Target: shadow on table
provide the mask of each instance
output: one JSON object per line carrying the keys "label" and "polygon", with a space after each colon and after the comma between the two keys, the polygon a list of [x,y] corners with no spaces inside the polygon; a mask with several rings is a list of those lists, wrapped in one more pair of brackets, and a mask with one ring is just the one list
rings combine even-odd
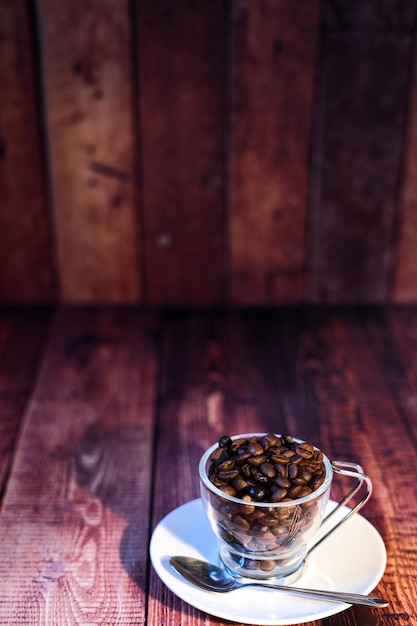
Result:
{"label": "shadow on table", "polygon": [[[151,448],[149,429],[122,424],[117,427],[107,428],[97,425],[92,427],[85,433],[85,437],[79,441],[69,459],[66,495],[66,500],[71,509],[82,517],[85,527],[85,533],[89,538],[96,533],[96,541],[102,543],[108,557],[108,568],[117,556],[131,579],[142,589],[146,587],[149,529],[149,491],[151,464]],[[112,545],[112,533],[124,526],[118,546]],[[114,523],[114,514],[123,519],[121,524]]]}
{"label": "shadow on table", "polygon": [[[93,537],[105,554],[105,566],[109,569],[118,560],[133,582],[140,588],[145,591],[147,587],[151,523],[152,455],[152,434],[149,427],[126,425],[107,427],[98,422],[86,431],[84,437],[79,440],[69,458],[67,475],[66,506],[82,518],[86,543]],[[118,531],[118,544],[113,540]],[[115,523],[114,514],[121,519]]]}

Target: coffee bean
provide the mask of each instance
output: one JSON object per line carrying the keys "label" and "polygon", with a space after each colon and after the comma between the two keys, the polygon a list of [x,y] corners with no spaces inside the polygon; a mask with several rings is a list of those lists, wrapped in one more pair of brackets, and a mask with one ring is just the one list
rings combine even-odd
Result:
{"label": "coffee bean", "polygon": [[291,448],[291,446],[293,443],[293,439],[291,436],[287,435],[281,435],[281,439],[282,445],[287,446],[285,447]]}
{"label": "coffee bean", "polygon": [[287,495],[287,489],[281,488],[272,491],[271,500],[271,502],[279,502],[283,500]]}
{"label": "coffee bean", "polygon": [[308,459],[312,459],[314,456],[314,448],[312,444],[307,442],[304,442],[297,445],[296,450],[297,454],[298,454],[302,457]]}
{"label": "coffee bean", "polygon": [[250,486],[247,491],[247,495],[249,495],[253,500],[254,501],[259,501],[257,502],[265,501],[266,495],[267,497],[267,492],[262,487],[258,486]]}
{"label": "coffee bean", "polygon": [[299,469],[298,476],[298,477],[303,479],[305,483],[309,483],[312,478],[312,473],[305,467],[304,467],[301,465]]}
{"label": "coffee bean", "polygon": [[292,484],[289,478],[285,478],[280,476],[275,478],[274,477],[273,484],[280,488],[286,489],[290,488]]}
{"label": "coffee bean", "polygon": [[288,491],[288,495],[293,499],[295,499],[301,497],[301,492],[303,488],[302,485],[293,485]]}
{"label": "coffee bean", "polygon": [[288,478],[291,480],[296,479],[299,473],[298,465],[291,462],[288,466]]}
{"label": "coffee bean", "polygon": [[217,475],[220,479],[229,482],[239,476],[239,473],[238,469],[230,469],[232,470],[219,471]]}
{"label": "coffee bean", "polygon": [[273,433],[269,433],[260,438],[260,442],[264,449],[267,449],[274,446],[280,445],[281,441],[279,437]]}
{"label": "coffee bean", "polygon": [[271,461],[276,464],[281,464],[285,465],[289,463],[290,462],[290,458],[287,456],[283,454],[277,453],[279,454],[273,454],[271,457]]}
{"label": "coffee bean", "polygon": [[288,466],[281,464],[277,464],[274,466],[277,473],[277,476],[281,476],[287,478],[288,476],[288,472],[289,466]]}
{"label": "coffee bean", "polygon": [[244,464],[241,468],[241,472],[242,476],[247,477],[245,478],[250,478],[252,474],[251,470],[252,470],[251,466],[248,464]]}
{"label": "coffee bean", "polygon": [[220,447],[220,448],[215,449],[210,458],[213,463],[220,463],[224,461],[229,458],[227,451],[223,448]]}
{"label": "coffee bean", "polygon": [[254,456],[259,456],[263,454],[264,453],[264,449],[261,444],[257,441],[252,439],[249,443],[248,446],[248,451]]}
{"label": "coffee bean", "polygon": [[277,476],[277,472],[275,468],[271,463],[265,462],[260,465],[260,470],[263,474],[269,478],[273,478]]}
{"label": "coffee bean", "polygon": [[229,450],[231,446],[232,442],[232,440],[230,437],[230,436],[225,435],[220,438],[218,444],[220,448],[224,448],[227,450]]}
{"label": "coffee bean", "polygon": [[234,489],[235,489],[237,493],[242,492],[246,489],[247,489],[248,485],[247,481],[245,480],[239,475],[234,479],[232,481],[232,485]]}
{"label": "coffee bean", "polygon": [[247,461],[250,465],[254,467],[258,467],[267,462],[267,458],[264,454],[259,456],[253,456],[247,459]]}
{"label": "coffee bean", "polygon": [[241,515],[236,514],[232,518],[233,523],[237,525],[240,529],[247,531],[249,530],[251,526],[247,519]]}

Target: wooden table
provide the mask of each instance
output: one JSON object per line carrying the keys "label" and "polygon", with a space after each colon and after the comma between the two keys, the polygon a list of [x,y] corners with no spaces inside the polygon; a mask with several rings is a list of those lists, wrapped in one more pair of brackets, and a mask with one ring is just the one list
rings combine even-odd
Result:
{"label": "wooden table", "polygon": [[149,539],[156,524],[170,511],[199,495],[197,464],[202,451],[222,435],[254,431],[286,432],[313,441],[331,457],[360,462],[374,481],[374,493],[362,513],[382,535],[389,555],[386,570],[374,593],[388,597],[391,606],[378,610],[354,607],[319,622],[331,626],[411,626],[417,624],[417,479],[417,313],[416,309],[208,311],[163,311],[103,308],[39,309],[3,309],[0,313],[0,622],[2,626],[39,625],[198,625],[222,622],[182,602],[160,581],[148,559]]}

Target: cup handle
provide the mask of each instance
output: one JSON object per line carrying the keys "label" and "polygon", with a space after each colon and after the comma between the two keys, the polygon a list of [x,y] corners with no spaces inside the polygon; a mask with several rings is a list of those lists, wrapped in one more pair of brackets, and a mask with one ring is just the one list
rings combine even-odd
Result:
{"label": "cup handle", "polygon": [[319,538],[307,551],[306,557],[332,533],[350,518],[354,514],[361,509],[371,496],[372,490],[372,483],[370,477],[365,474],[362,467],[358,464],[345,461],[336,460],[331,462],[332,469],[335,474],[356,478],[356,483],[352,488],[342,499],[325,517],[322,522],[322,526],[327,523],[330,518],[353,498],[360,490],[365,490],[362,498],[340,519],[326,531],[324,535]]}

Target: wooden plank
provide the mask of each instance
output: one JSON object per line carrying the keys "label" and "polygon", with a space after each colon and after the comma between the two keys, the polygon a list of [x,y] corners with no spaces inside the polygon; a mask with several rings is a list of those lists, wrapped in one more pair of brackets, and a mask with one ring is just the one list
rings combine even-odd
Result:
{"label": "wooden plank", "polygon": [[[412,624],[417,618],[415,603],[417,588],[415,577],[410,573],[415,570],[416,548],[415,471],[410,469],[415,467],[417,460],[415,413],[412,407],[413,390],[409,388],[408,397],[403,392],[414,378],[408,367],[413,357],[412,344],[397,346],[398,326],[402,324],[401,315],[385,322],[384,315],[372,312],[367,316],[362,316],[361,321],[363,328],[357,347],[353,364],[361,393],[362,411],[360,427],[366,430],[369,440],[370,451],[375,460],[375,467],[371,469],[375,485],[371,506],[376,515],[375,524],[382,530],[388,553],[388,561],[384,579],[385,591],[391,596],[393,602],[390,613],[402,613]],[[366,342],[371,350],[367,351],[360,349]],[[415,333],[415,327],[409,336]]]}
{"label": "wooden plank", "polygon": [[309,268],[308,299],[328,303],[383,302],[389,297],[388,287],[393,248],[393,230],[401,163],[402,139],[413,36],[408,32],[391,32],[391,26],[382,28],[370,25],[363,32],[360,19],[358,28],[331,30],[325,35],[321,78],[318,97],[321,105],[317,115],[318,123],[315,131],[314,158],[318,165],[312,174],[314,191],[310,207]]}
{"label": "wooden plank", "polygon": [[38,364],[42,354],[45,337],[48,328],[51,313],[49,310],[37,309],[28,314],[27,310],[4,309],[0,311],[0,495],[3,494],[11,465],[19,431],[26,406],[30,399],[30,394],[36,380]]}
{"label": "wooden plank", "polygon": [[353,3],[349,0],[337,0],[339,1],[326,3],[324,7],[323,18],[326,30],[335,32],[360,31],[379,31],[397,33],[406,33],[410,34],[414,32],[417,9],[416,0],[411,0],[405,3],[400,0],[389,0],[385,1],[375,0],[369,0],[359,3]]}
{"label": "wooden plank", "polygon": [[417,51],[415,51],[413,58],[413,76],[410,87],[410,97],[409,114],[406,135],[406,142],[404,172],[398,215],[398,226],[395,244],[395,253],[393,267],[390,295],[391,301],[408,304],[417,302],[417,178],[416,174],[417,168],[417,85],[416,77]]}
{"label": "wooden plank", "polygon": [[28,3],[17,0],[13,2],[8,1],[0,3],[0,85],[0,187],[0,300],[4,302],[21,303],[49,302],[56,298],[54,284],[54,268],[42,165],[43,161],[36,79],[36,52]]}
{"label": "wooden plank", "polygon": [[411,444],[417,449],[417,397],[415,391],[417,387],[417,360],[416,356],[417,340],[417,312],[415,307],[407,307],[403,309],[391,308],[387,309],[386,314],[381,316],[381,322],[377,324],[370,320],[366,327],[370,342],[386,378],[391,393],[400,412],[401,420]]}
{"label": "wooden plank", "polygon": [[[312,371],[313,394],[320,409],[320,420],[323,444],[333,455],[359,461],[372,478],[374,485],[373,494],[363,513],[381,533],[387,548],[388,560],[383,579],[375,591],[389,598],[392,603],[385,616],[375,617],[375,623],[401,613],[412,623],[416,615],[412,599],[417,591],[414,578],[415,556],[414,552],[416,524],[413,481],[415,476],[409,469],[415,465],[417,452],[415,442],[408,437],[409,431],[402,417],[402,408],[392,390],[392,381],[386,367],[390,361],[389,348],[385,356],[384,338],[392,341],[392,337],[384,331],[383,319],[378,310],[362,311],[356,315],[351,312],[327,315],[314,313],[308,316],[315,343],[310,348],[311,363],[315,365]],[[358,624],[368,621],[359,607],[353,610]],[[407,500],[403,494],[408,488],[411,497]],[[397,371],[398,379],[403,376]]]}
{"label": "wooden plank", "polygon": [[[416,190],[417,182],[414,172],[417,159],[417,153],[415,148],[417,132],[417,90],[415,77],[416,73],[417,55],[414,49],[409,82],[409,106],[406,130],[406,140],[403,179],[398,214],[398,221],[397,236],[395,242],[395,255],[393,261],[392,283],[389,296],[393,302],[412,303],[417,301],[417,275],[416,271],[417,263],[416,251],[417,247],[417,226],[415,209],[417,200]],[[410,3],[414,10],[414,15],[416,11],[415,3]]]}
{"label": "wooden plank", "polygon": [[296,7],[284,0],[259,0],[255,2],[234,2],[232,90],[232,137],[230,223],[230,285],[231,301],[238,304],[276,304],[300,302],[304,300],[305,289],[307,208],[310,134],[312,122],[316,53],[320,3],[315,0]]}
{"label": "wooden plank", "polygon": [[225,272],[224,267],[224,153],[225,131],[225,13],[227,5],[222,0],[189,2],[185,0],[146,0],[139,4],[138,31],[138,55],[140,86],[139,100],[141,124],[144,223],[147,299],[151,304],[202,305],[222,303],[224,299]]}
{"label": "wooden plank", "polygon": [[[161,353],[158,421],[157,420],[153,492],[152,528],[171,510],[199,495],[197,472],[198,460],[205,446],[210,444],[210,437],[206,413],[207,393],[206,389],[209,364],[208,348],[210,344],[210,314],[203,312],[197,314],[165,314],[162,326],[164,331],[161,340]],[[198,612],[183,603],[161,583],[152,567],[150,573],[147,623],[152,625],[161,624],[168,626],[184,622],[194,617],[198,619]],[[182,609],[187,617],[181,618]]]}
{"label": "wooden plank", "polygon": [[132,310],[85,311],[75,309],[57,314],[37,385],[26,417],[0,517],[1,544],[0,549],[0,622],[5,625],[107,624],[118,625],[144,622],[146,599],[146,568],[152,456],[153,413],[155,401],[156,364],[154,343],[156,320],[153,315]]}
{"label": "wooden plank", "polygon": [[139,302],[141,295],[140,238],[136,198],[138,187],[134,159],[135,134],[133,106],[133,71],[131,54],[132,40],[128,0],[118,1],[110,0],[89,2],[64,0],[58,4],[52,0],[40,0],[39,15],[42,39],[44,82],[50,152],[50,166],[61,290],[63,302]]}

